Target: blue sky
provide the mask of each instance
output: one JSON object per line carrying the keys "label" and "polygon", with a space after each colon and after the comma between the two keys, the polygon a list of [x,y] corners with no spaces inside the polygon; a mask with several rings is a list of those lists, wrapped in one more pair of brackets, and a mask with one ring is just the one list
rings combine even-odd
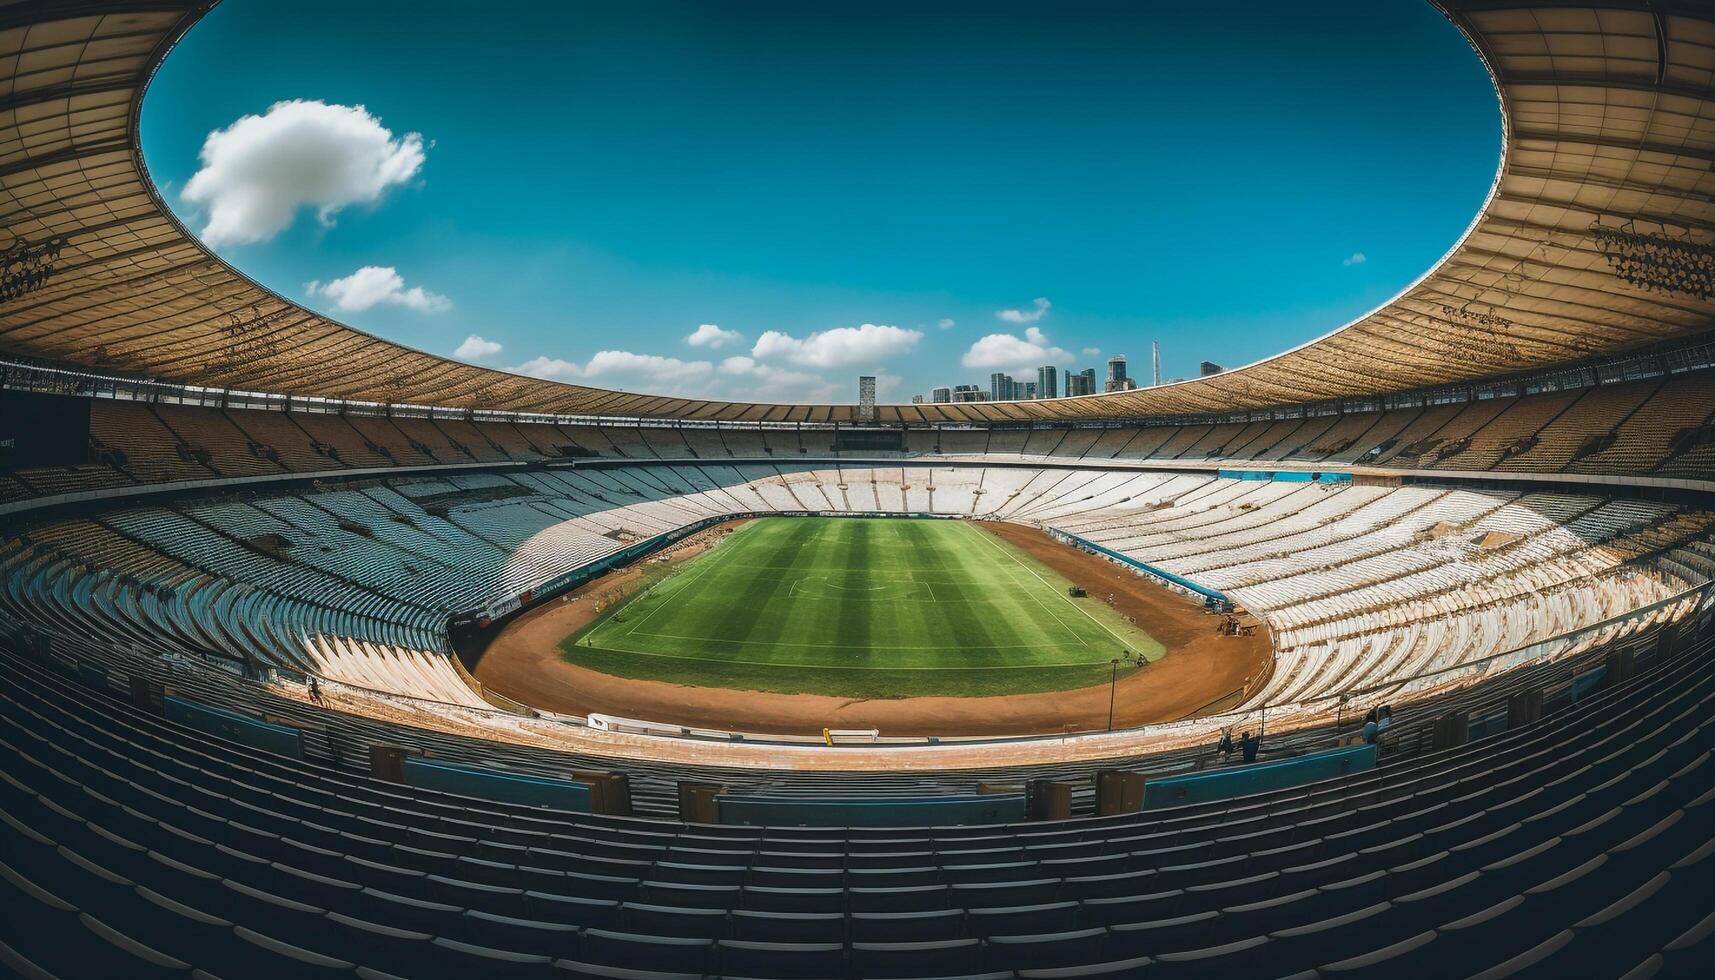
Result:
{"label": "blue sky", "polygon": [[856,374],[880,373],[885,401],[1042,362],[1078,369],[1125,352],[1140,374],[1157,339],[1168,377],[1194,375],[1200,359],[1236,366],[1308,340],[1379,304],[1426,269],[1459,235],[1486,194],[1497,160],[1500,122],[1491,86],[1465,40],[1427,2],[989,3],[562,2],[413,3],[226,0],[183,40],[159,72],[143,108],[146,161],[175,211],[232,263],[279,292],[383,337],[487,365],[610,387],[745,399],[854,401]]}

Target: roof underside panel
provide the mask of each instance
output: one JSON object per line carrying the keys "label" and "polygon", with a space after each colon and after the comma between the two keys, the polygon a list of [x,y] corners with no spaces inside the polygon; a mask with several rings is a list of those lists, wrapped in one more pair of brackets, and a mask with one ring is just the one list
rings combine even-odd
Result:
{"label": "roof underside panel", "polygon": [[[1304,346],[1225,374],[1155,388],[1035,403],[929,404],[879,410],[881,421],[972,421],[1127,417],[1251,409],[1476,380],[1651,344],[1715,326],[1715,21],[1703,4],[1615,0],[1596,6],[1463,0],[1443,7],[1493,72],[1503,111],[1502,160],[1492,194],[1466,235],[1433,270],[1387,305]],[[143,167],[136,122],[143,91],[154,69],[209,5],[183,0],[61,0],[0,5],[0,226],[9,255],[57,247],[49,258],[33,260],[34,281],[0,296],[0,351],[175,382],[366,401],[568,414],[748,421],[851,422],[854,406],[756,405],[624,393],[524,377],[455,362],[378,339],[300,307],[250,281],[200,245],[169,213]]]}

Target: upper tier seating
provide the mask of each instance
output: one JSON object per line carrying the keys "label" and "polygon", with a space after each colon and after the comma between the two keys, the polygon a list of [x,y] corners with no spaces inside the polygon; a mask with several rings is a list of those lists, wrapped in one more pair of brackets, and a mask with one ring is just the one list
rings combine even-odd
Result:
{"label": "upper tier seating", "polygon": [[[1715,475],[1715,371],[1459,404],[1290,419],[1093,429],[910,430],[907,435],[908,454],[1039,459],[1098,459],[1254,463],[1328,463],[1455,471],[1557,472],[1708,479]],[[89,464],[76,467],[27,467],[0,481],[0,503],[75,490],[369,468],[470,466],[595,457],[654,460],[798,459],[834,456],[832,429],[583,425],[348,415],[155,405],[100,399],[91,403]],[[875,459],[874,452],[853,451],[842,455]]]}

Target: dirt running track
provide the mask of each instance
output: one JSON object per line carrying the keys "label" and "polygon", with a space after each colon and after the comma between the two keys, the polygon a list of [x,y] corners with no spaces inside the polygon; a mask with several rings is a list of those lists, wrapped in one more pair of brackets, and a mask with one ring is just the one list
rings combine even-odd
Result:
{"label": "dirt running track", "polygon": [[[614,677],[571,664],[560,658],[559,642],[595,617],[594,596],[628,592],[640,575],[635,565],[589,583],[510,622],[485,650],[472,671],[478,680],[496,692],[539,709],[581,715],[596,712],[687,726],[782,734],[818,734],[824,729],[877,729],[890,736],[978,736],[1101,730],[1108,725],[1109,687],[1104,685],[1071,691],[974,698],[941,697],[860,699],[729,690]],[[1119,681],[1114,726],[1125,727],[1175,720],[1232,706],[1231,695],[1269,666],[1272,652],[1264,629],[1249,638],[1216,635],[1217,620],[1188,598],[1109,561],[1056,542],[1034,527],[985,521],[979,526],[1025,551],[1096,596],[1113,593],[1117,611],[1132,616],[1169,651],[1163,658]],[[708,530],[675,551],[674,562],[694,556],[721,528]]]}

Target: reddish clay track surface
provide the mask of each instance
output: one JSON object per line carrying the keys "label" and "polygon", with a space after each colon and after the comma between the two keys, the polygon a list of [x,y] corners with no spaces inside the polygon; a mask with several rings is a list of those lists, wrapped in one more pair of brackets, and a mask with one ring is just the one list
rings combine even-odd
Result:
{"label": "reddish clay track surface", "polygon": [[[640,576],[638,565],[599,578],[510,622],[483,652],[472,673],[493,691],[543,710],[583,715],[594,712],[688,726],[783,734],[818,734],[824,729],[878,729],[887,736],[989,736],[1100,730],[1108,726],[1109,686],[1105,685],[1070,691],[978,698],[934,697],[886,699],[853,699],[721,689],[613,677],[563,661],[558,644],[595,617],[595,597],[629,593]],[[1218,619],[1184,596],[1106,560],[1054,541],[1037,528],[988,521],[980,525],[1096,595],[1113,594],[1117,610],[1135,619],[1168,650],[1163,658],[1118,682],[1113,724],[1122,727],[1176,720],[1229,708],[1240,690],[1269,668],[1272,651],[1264,629],[1249,637],[1225,637],[1215,632]],[[730,523],[704,532],[675,551],[673,561],[687,560]]]}

